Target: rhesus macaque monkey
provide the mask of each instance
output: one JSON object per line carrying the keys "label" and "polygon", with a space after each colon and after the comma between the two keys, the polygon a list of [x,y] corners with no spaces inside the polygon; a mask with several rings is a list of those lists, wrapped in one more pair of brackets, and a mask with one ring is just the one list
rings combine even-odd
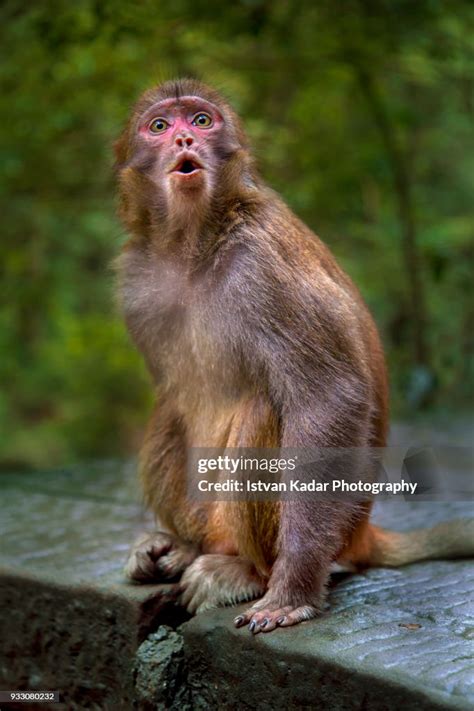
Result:
{"label": "rhesus macaque monkey", "polygon": [[387,429],[387,385],[384,358],[376,327],[358,291],[325,246],[260,179],[238,117],[217,92],[191,79],[166,83],[142,95],[116,147],[122,219],[131,236],[118,261],[120,295],[128,328],[150,371],[157,389],[157,401],[141,454],[141,475],[147,504],[157,516],[159,531],[141,538],[133,548],[126,568],[130,578],[137,581],[165,580],[181,574],[182,601],[191,612],[246,600],[258,600],[235,620],[236,627],[247,624],[253,633],[289,626],[319,614],[332,565],[399,565],[422,558],[466,554],[473,546],[461,523],[445,537],[446,527],[408,534],[390,533],[369,525],[370,504],[312,499],[271,502],[190,502],[186,490],[186,456],[189,447],[263,447],[267,448],[384,447]]}

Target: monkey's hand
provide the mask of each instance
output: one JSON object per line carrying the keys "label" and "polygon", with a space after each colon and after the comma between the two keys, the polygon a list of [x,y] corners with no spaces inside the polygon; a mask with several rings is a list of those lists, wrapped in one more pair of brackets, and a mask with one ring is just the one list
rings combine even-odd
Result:
{"label": "monkey's hand", "polygon": [[320,611],[318,608],[311,605],[306,605],[295,607],[283,604],[274,599],[269,591],[264,597],[247,610],[239,615],[234,620],[234,624],[237,628],[248,624],[249,630],[254,634],[261,632],[269,632],[279,627],[287,627],[312,618],[318,615]]}
{"label": "monkey's hand", "polygon": [[184,543],[165,532],[158,531],[156,532],[143,534],[132,547],[124,572],[129,579],[138,582],[145,582],[169,580],[179,576],[192,562],[198,556],[198,550],[193,546]]}

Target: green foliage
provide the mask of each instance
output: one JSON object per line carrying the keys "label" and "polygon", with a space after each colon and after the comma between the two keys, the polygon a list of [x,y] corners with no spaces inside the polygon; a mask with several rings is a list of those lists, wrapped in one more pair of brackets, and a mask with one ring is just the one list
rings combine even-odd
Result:
{"label": "green foliage", "polygon": [[123,0],[44,0],[29,4],[8,0],[0,8],[2,62],[0,70],[0,189],[2,197],[2,305],[0,309],[0,425],[3,460],[37,465],[128,451],[134,448],[151,401],[151,389],[142,364],[130,344],[114,304],[110,262],[125,238],[115,217],[112,146],[137,95],[150,84],[176,75],[195,75],[222,89],[243,116],[266,178],[331,247],[362,290],[381,327],[389,359],[395,412],[402,413],[421,406],[452,408],[468,402],[474,377],[471,360],[473,303],[471,290],[473,249],[472,182],[474,53],[472,47],[474,8],[470,1],[392,0],[291,1],[242,0],[231,3],[180,0],[169,4]]}

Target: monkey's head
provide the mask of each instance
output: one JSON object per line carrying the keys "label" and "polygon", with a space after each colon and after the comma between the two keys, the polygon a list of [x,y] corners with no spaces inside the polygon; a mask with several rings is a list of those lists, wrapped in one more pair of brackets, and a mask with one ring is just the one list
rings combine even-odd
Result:
{"label": "monkey's head", "polygon": [[195,221],[197,211],[203,214],[224,195],[229,196],[252,184],[253,170],[246,138],[237,116],[217,92],[194,80],[180,80],[165,83],[145,93],[138,102],[127,126],[116,145],[116,152],[121,194],[121,214],[130,230],[145,235],[152,226],[164,220],[180,222],[189,218]]}

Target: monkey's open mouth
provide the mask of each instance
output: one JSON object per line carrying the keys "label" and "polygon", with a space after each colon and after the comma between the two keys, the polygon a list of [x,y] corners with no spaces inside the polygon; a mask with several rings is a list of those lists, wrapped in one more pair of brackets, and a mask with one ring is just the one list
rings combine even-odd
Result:
{"label": "monkey's open mouth", "polygon": [[173,172],[182,174],[187,175],[191,174],[203,168],[198,162],[193,159],[186,158],[182,160],[174,167]]}

